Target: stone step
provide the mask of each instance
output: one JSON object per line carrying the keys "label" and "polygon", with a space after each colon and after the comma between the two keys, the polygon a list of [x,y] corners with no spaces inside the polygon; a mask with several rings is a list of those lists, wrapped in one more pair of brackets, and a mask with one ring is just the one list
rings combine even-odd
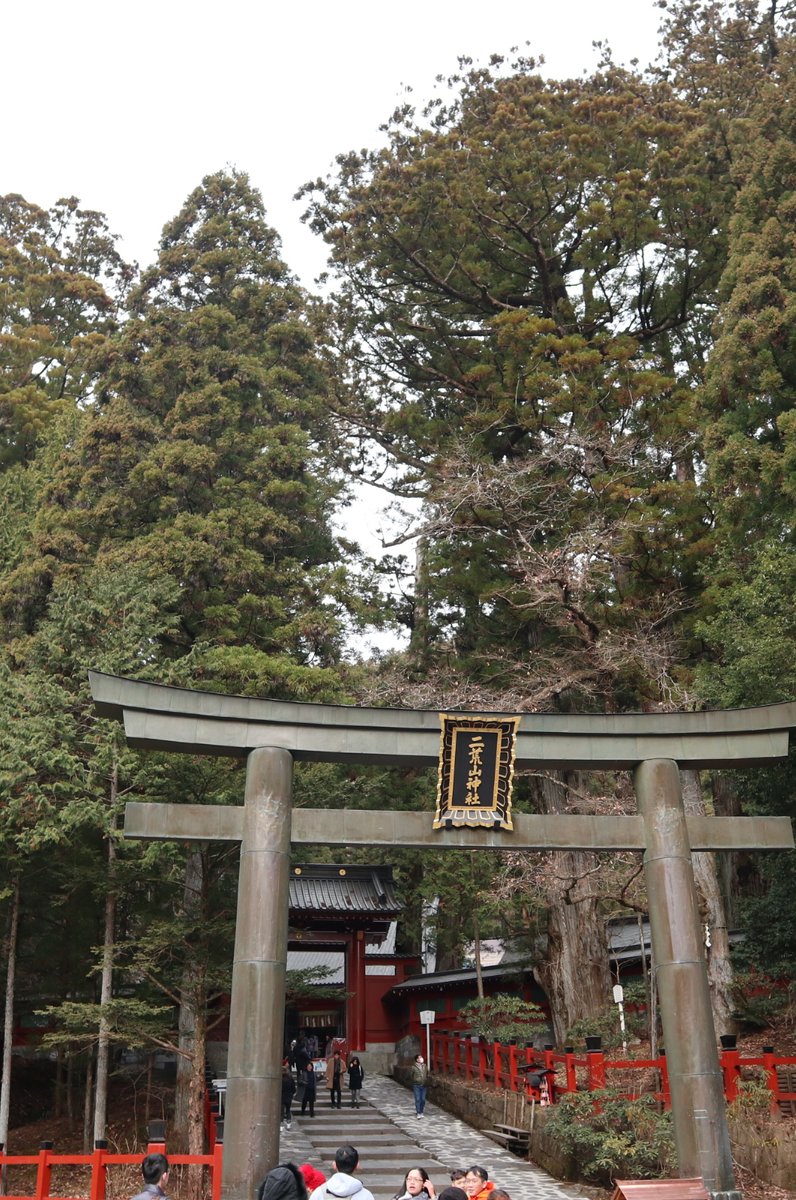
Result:
{"label": "stone step", "polygon": [[[384,1126],[384,1117],[374,1109],[319,1109],[316,1103],[315,1110],[315,1121],[343,1121],[356,1122],[365,1126],[370,1123],[374,1126]],[[293,1112],[301,1112],[300,1105],[298,1109],[293,1108]]]}
{"label": "stone step", "polygon": [[[409,1145],[402,1148],[397,1148],[387,1153],[369,1153],[365,1150],[360,1151],[360,1171],[367,1169],[396,1173],[403,1169],[403,1173],[413,1165],[418,1154],[423,1152],[418,1150],[417,1146]],[[331,1149],[323,1147],[313,1143],[317,1152],[327,1162],[333,1162],[336,1146]]]}
{"label": "stone step", "polygon": [[[370,1158],[382,1156],[392,1159],[395,1155],[404,1154],[415,1144],[412,1140],[394,1136],[373,1140],[358,1135],[353,1141],[361,1157],[366,1155]],[[341,1142],[341,1138],[322,1136],[312,1133],[310,1137],[311,1142],[321,1152],[334,1154]]]}

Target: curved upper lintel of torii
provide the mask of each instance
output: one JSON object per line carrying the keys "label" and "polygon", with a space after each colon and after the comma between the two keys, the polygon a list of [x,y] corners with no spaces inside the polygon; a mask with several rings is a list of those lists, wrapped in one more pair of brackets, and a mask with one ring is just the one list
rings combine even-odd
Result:
{"label": "curved upper lintel of torii", "polygon": [[[196,754],[243,757],[260,746],[286,749],[296,760],[354,762],[365,764],[434,765],[439,760],[440,726],[438,711],[363,707],[250,698],[181,688],[94,672],[88,673],[97,714],[123,722],[128,742],[133,746]],[[634,769],[640,762],[668,758],[683,768],[744,767],[788,756],[789,731],[796,727],[796,701],[753,708],[686,712],[607,714],[522,713],[516,743],[516,766],[579,769]],[[481,712],[456,712],[462,717],[507,715]]]}

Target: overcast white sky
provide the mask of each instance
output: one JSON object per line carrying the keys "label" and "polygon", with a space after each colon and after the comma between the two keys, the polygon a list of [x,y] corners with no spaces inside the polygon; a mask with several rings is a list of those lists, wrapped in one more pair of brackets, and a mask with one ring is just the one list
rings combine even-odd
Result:
{"label": "overcast white sky", "polygon": [[105,212],[126,256],[146,265],[153,260],[161,228],[204,175],[230,164],[248,172],[264,196],[269,218],[282,237],[285,260],[308,287],[324,267],[324,247],[299,222],[301,207],[291,199],[301,183],[327,173],[336,153],[380,142],[379,127],[410,85],[421,103],[431,93],[434,77],[454,71],[459,53],[480,60],[530,42],[529,53],[545,56],[549,75],[577,75],[595,64],[594,40],[606,37],[620,61],[652,58],[660,12],[651,0],[536,0],[475,3],[470,0],[400,0],[396,3],[240,0],[40,0],[3,6],[4,67],[0,76],[0,193],[17,192],[45,207],[62,195],[77,195],[85,206]]}
{"label": "overcast white sky", "polygon": [[[653,59],[661,14],[653,0],[501,0],[402,0],[387,4],[363,0],[277,4],[261,0],[42,0],[3,6],[4,55],[0,83],[0,194],[15,192],[46,208],[61,196],[78,195],[84,206],[104,212],[126,258],[147,266],[155,257],[160,231],[204,175],[230,165],[247,172],[263,195],[269,220],[282,237],[284,260],[308,288],[325,267],[325,247],[299,222],[302,206],[292,200],[302,183],[327,174],[337,153],[381,143],[379,127],[411,88],[419,105],[432,93],[435,76],[454,72],[459,54],[484,63],[492,53],[508,54],[512,47],[545,60],[544,72],[554,77],[576,76],[595,67],[594,40],[607,40],[619,62]],[[349,528],[372,553],[378,549],[377,529],[383,493],[371,493],[349,512]]]}

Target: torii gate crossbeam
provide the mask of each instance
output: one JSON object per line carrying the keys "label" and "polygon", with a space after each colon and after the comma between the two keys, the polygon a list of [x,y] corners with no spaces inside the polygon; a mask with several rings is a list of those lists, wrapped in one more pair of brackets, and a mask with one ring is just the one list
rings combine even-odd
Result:
{"label": "torii gate crossbeam", "polygon": [[684,1176],[700,1175],[716,1200],[740,1199],[734,1179],[691,860],[691,849],[794,848],[788,818],[685,817],[678,768],[735,767],[762,764],[787,754],[790,729],[796,727],[796,703],[752,709],[694,713],[603,715],[525,714],[518,729],[517,766],[633,770],[640,815],[613,817],[515,815],[515,831],[458,829],[431,832],[431,813],[291,810],[292,759],[432,765],[439,755],[438,713],[268,701],[178,689],[91,672],[90,677],[97,713],[123,721],[130,745],[191,753],[247,757],[246,790],[243,808],[196,805],[128,805],[125,826],[127,836],[242,842],[231,1008],[223,1190],[225,1200],[249,1200],[256,1183],[277,1160],[288,902],[288,858],[291,841],[348,844],[555,849],[643,849],[679,1166]]}

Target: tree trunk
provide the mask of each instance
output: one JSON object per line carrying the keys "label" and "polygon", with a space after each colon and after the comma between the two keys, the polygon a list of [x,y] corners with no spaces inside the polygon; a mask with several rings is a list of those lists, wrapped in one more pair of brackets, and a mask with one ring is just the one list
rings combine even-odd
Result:
{"label": "tree trunk", "polygon": [[475,856],[477,852],[473,852],[470,857],[471,874],[472,918],[474,945],[474,955],[477,989],[477,997],[483,1001],[484,995],[484,988],[481,958],[481,937],[478,907],[480,899],[476,889],[476,861]]}
{"label": "tree trunk", "polygon": [[71,1133],[74,1127],[74,1056],[68,1052],[66,1066],[66,1108],[68,1125]]}
{"label": "tree trunk", "polygon": [[[178,1023],[178,1055],[175,1099],[173,1143],[180,1152],[195,1152],[189,1150],[193,1138],[192,1123],[196,1120],[194,1091],[197,1054],[197,1033],[204,1022],[204,1013],[200,1011],[204,1003],[205,977],[204,966],[197,958],[186,963],[181,981]],[[205,885],[205,851],[194,847],[189,852],[185,866],[183,897],[183,910],[189,922],[198,921],[202,908]],[[202,1046],[201,1074],[204,1080],[204,1046]]]}
{"label": "tree trunk", "polygon": [[[601,1013],[611,1001],[612,987],[606,931],[597,899],[589,894],[597,856],[587,851],[563,851],[550,854],[544,861],[546,876],[544,883],[548,905],[548,943],[544,962],[535,971],[549,999],[555,1041],[560,1047],[565,1044],[567,1032],[574,1022]],[[557,772],[539,781],[544,810],[549,813],[567,811],[566,777]]]}
{"label": "tree trunk", "polygon": [[94,1052],[93,1047],[88,1050],[86,1068],[83,1125],[83,1153],[91,1153],[90,1137],[93,1093],[94,1087]]}
{"label": "tree trunk", "polygon": [[[10,1107],[11,1075],[15,986],[15,973],[18,936],[20,901],[20,880],[16,878],[13,885],[12,902],[7,943],[7,968],[4,1017],[4,1035],[2,1065],[2,1080],[0,1084],[0,1143],[7,1148]],[[6,1187],[5,1169],[0,1178],[0,1191],[5,1195]]]}
{"label": "tree trunk", "polygon": [[427,551],[427,538],[421,535],[417,540],[415,551],[415,589],[414,606],[409,648],[409,659],[415,668],[428,666],[429,658],[430,631],[428,591],[429,587],[428,572],[426,555]]}
{"label": "tree trunk", "polygon": [[[94,1106],[94,1142],[105,1138],[107,1117],[108,1079],[110,1039],[109,1023],[105,1015],[106,1007],[112,999],[116,898],[113,868],[116,852],[112,829],[107,841],[108,867],[108,890],[106,894],[100,1003],[101,1011],[98,1035],[95,1097]],[[116,783],[116,767],[114,763],[112,781],[112,800],[115,799]]]}
{"label": "tree trunk", "polygon": [[[206,997],[203,995],[201,1004],[197,1004],[194,1034],[194,1055],[192,1063],[193,1067],[188,1100],[188,1153],[192,1155],[202,1155],[205,1151],[205,1138],[204,1113],[206,1042]],[[187,1190],[190,1200],[202,1200],[203,1167],[189,1167],[187,1185]]]}
{"label": "tree trunk", "polygon": [[[716,1036],[736,1031],[732,1015],[733,1005],[730,993],[733,979],[725,908],[716,869],[715,854],[708,852],[692,852],[695,881],[700,904],[700,913],[709,935],[710,946],[706,949],[707,967]],[[686,813],[705,815],[705,805],[698,773],[686,770],[681,772],[684,805]]]}
{"label": "tree trunk", "polygon": [[[759,858],[749,851],[728,852],[716,856],[716,867],[722,889],[728,928],[734,928],[738,921],[738,899],[760,887]],[[715,815],[738,816],[743,815],[735,778],[727,771],[715,771],[711,774]]]}

